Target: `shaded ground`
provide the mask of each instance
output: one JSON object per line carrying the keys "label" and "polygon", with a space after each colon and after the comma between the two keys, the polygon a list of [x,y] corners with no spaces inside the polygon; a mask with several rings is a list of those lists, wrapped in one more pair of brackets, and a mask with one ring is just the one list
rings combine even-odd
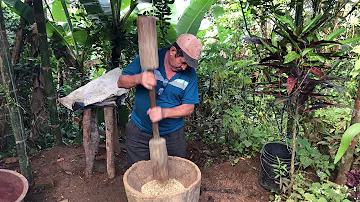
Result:
{"label": "shaded ground", "polygon": [[[54,147],[36,154],[31,157],[31,161],[34,177],[35,187],[29,190],[27,197],[25,201],[32,202],[52,201],[57,202],[61,201],[66,202],[83,202],[87,201],[96,202],[127,202],[122,179],[125,169],[126,160],[124,150],[116,159],[116,170],[117,174],[115,178],[111,180],[107,179],[106,166],[106,161],[104,157],[105,148],[100,146],[100,151],[94,166],[94,173],[90,181],[84,178],[85,159],[83,147],[65,146],[63,147]],[[259,158],[245,159],[240,159],[238,163],[234,166],[229,162],[214,164],[208,167],[202,167],[206,160],[201,156],[205,156],[204,151],[200,151],[196,142],[189,145],[189,157],[193,162],[197,163],[202,173],[202,179],[200,201],[264,201],[268,201],[269,197],[271,193],[261,187],[258,182],[259,164]],[[3,159],[0,163],[0,167],[9,169],[18,170],[16,163],[6,162]]]}

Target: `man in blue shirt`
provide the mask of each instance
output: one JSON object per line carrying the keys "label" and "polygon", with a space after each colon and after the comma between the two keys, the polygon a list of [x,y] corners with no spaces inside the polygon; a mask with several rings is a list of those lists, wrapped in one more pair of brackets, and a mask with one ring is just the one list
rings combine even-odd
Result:
{"label": "man in blue shirt", "polygon": [[[131,114],[131,119],[126,125],[126,145],[128,166],[141,160],[150,160],[149,145],[149,141],[152,137],[152,123],[158,122],[160,135],[166,140],[168,155],[173,156],[186,157],[186,147],[184,127],[184,117],[190,115],[194,109],[194,105],[199,102],[198,89],[198,83],[195,68],[198,68],[198,63],[202,50],[201,41],[191,34],[181,34],[172,46],[166,47],[158,50],[159,62],[159,68],[152,73],[145,70],[140,66],[140,60],[139,56],[124,69],[118,80],[118,88],[127,88],[136,87],[134,108]],[[156,107],[150,109],[150,104],[149,91],[155,87],[156,97]]]}

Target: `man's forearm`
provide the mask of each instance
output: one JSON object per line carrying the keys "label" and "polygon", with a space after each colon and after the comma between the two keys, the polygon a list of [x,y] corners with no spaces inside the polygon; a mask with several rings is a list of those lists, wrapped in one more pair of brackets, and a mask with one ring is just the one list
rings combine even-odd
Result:
{"label": "man's forearm", "polygon": [[178,118],[190,115],[193,113],[194,109],[194,104],[184,104],[171,108],[162,108],[163,118]]}
{"label": "man's forearm", "polygon": [[133,75],[120,75],[119,80],[118,78],[117,84],[119,88],[130,88],[135,86],[139,84],[140,84],[141,78],[141,74],[137,74]]}

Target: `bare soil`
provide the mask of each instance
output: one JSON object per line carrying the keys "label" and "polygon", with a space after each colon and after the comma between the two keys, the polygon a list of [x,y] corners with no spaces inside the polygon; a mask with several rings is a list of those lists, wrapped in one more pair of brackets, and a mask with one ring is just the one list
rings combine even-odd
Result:
{"label": "bare soil", "polygon": [[[116,177],[111,180],[107,178],[105,152],[105,148],[101,146],[95,162],[93,176],[89,179],[85,179],[83,171],[85,167],[85,158],[84,151],[82,146],[57,146],[32,155],[31,162],[34,180],[34,186],[29,190],[25,201],[30,202],[40,202],[44,201],[59,202],[127,202],[122,177],[126,170],[126,165],[125,148],[116,159]],[[238,202],[245,201],[254,202],[269,201],[270,192],[261,187],[258,182],[259,170],[259,158],[240,159],[238,163],[234,166],[229,162],[214,163],[208,167],[204,167],[206,152],[202,151],[196,142],[192,142],[188,144],[188,158],[199,166],[202,174],[202,179],[200,201],[208,201],[212,202],[219,201],[234,201]],[[20,171],[16,162],[10,159],[2,159],[0,162],[0,168],[10,169]]]}

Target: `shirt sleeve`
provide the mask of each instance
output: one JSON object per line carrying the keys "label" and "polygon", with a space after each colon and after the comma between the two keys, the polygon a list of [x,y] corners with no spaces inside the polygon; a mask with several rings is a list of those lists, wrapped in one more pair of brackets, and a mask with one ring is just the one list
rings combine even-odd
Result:
{"label": "shirt sleeve", "polygon": [[197,76],[195,72],[195,70],[193,70],[193,75],[188,85],[185,89],[184,98],[183,96],[182,103],[185,104],[198,104],[199,102],[198,87],[198,83]]}
{"label": "shirt sleeve", "polygon": [[141,57],[137,56],[122,72],[123,75],[133,75],[141,73],[140,58]]}

